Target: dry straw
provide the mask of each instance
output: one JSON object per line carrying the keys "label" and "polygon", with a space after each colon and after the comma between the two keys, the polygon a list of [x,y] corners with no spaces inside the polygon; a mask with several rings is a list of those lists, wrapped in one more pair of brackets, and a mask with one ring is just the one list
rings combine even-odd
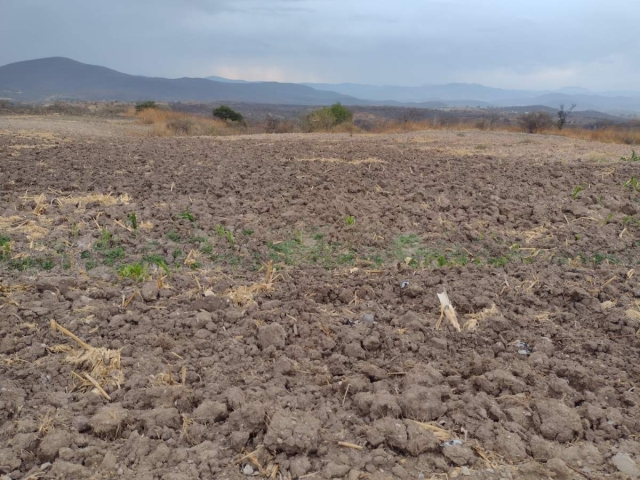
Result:
{"label": "dry straw", "polygon": [[50,327],[53,331],[57,331],[72,339],[81,349],[75,349],[68,345],[58,345],[48,349],[54,353],[67,353],[66,360],[77,368],[79,372],[73,371],[72,376],[81,383],[73,387],[83,391],[94,390],[106,399],[112,400],[104,388],[114,386],[119,388],[124,380],[124,376],[121,369],[120,351],[103,348],[97,348],[93,347],[59,324],[54,320],[50,320]]}

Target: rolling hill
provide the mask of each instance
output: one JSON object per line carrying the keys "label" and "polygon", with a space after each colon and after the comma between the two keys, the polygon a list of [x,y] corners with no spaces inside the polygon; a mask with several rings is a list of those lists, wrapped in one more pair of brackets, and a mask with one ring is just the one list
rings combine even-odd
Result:
{"label": "rolling hill", "polygon": [[201,78],[186,78],[170,79],[130,75],[103,67],[85,64],[61,56],[13,63],[0,67],[0,98],[26,102],[49,101],[57,99],[138,101],[148,99],[159,101],[197,101],[201,102],[232,101],[254,103],[292,104],[301,105],[324,105],[339,101],[348,104],[365,104],[369,103],[349,96],[333,92],[322,91],[300,84],[271,82],[249,83],[237,83],[219,82]]}

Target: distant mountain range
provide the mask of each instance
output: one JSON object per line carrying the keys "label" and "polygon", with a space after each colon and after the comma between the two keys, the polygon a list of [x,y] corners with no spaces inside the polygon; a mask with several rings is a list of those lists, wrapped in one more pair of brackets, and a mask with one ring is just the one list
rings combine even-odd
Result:
{"label": "distant mountain range", "polygon": [[158,101],[188,101],[211,102],[222,101],[306,105],[324,105],[337,102],[358,104],[358,100],[339,93],[320,91],[304,85],[272,82],[250,83],[219,82],[201,78],[190,78],[168,79],[129,75],[103,67],[86,64],[62,57],[47,58],[13,63],[0,67],[0,97],[22,102],[49,101],[57,99],[134,101],[150,99]]}
{"label": "distant mountain range", "polygon": [[465,107],[520,107],[534,105],[557,108],[561,103],[568,107],[575,102],[578,110],[592,110],[615,114],[640,113],[640,92],[603,92],[595,93],[580,87],[567,87],[554,91],[534,91],[493,88],[477,84],[457,83],[411,87],[401,86],[382,86],[348,83],[335,84],[319,83],[305,84],[232,80],[220,77],[170,79],[130,75],[100,66],[88,65],[61,56],[13,63],[0,67],[0,98],[26,102],[45,102],[57,99],[138,101],[148,99],[159,101],[236,102],[293,105],[325,105],[338,102],[348,105],[369,105],[412,106],[426,108]]}

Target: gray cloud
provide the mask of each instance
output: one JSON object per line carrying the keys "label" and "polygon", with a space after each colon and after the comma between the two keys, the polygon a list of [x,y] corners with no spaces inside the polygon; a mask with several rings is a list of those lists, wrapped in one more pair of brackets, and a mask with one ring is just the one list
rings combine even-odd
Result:
{"label": "gray cloud", "polygon": [[460,81],[515,88],[542,89],[573,85],[605,90],[637,88],[640,83],[640,47],[635,23],[640,16],[640,2],[633,0],[518,0],[408,0],[393,2],[386,0],[137,0],[88,1],[84,0],[0,0],[0,44],[11,47],[0,49],[0,64],[48,56],[64,56],[130,73],[167,77],[218,75],[259,80],[345,82],[412,85]]}

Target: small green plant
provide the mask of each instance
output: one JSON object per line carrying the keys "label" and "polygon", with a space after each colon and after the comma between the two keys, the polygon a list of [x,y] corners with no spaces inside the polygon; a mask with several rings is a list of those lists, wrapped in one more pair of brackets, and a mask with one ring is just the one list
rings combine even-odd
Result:
{"label": "small green plant", "polygon": [[144,101],[136,103],[135,108],[136,112],[138,113],[146,109],[150,109],[157,108],[157,105],[155,101],[147,100],[149,101]]}
{"label": "small green plant", "polygon": [[180,212],[177,216],[178,218],[185,219],[192,223],[196,222],[195,221],[195,218],[193,214],[187,210],[186,210],[182,212]]}
{"label": "small green plant", "polygon": [[630,161],[635,162],[640,161],[640,157],[633,148],[632,151],[632,153],[630,157],[625,157],[623,156],[619,158],[623,161]]}
{"label": "small green plant", "polygon": [[640,218],[637,218],[633,216],[627,215],[623,220],[623,225],[635,226],[636,227],[640,226]]}
{"label": "small green plant", "polygon": [[201,245],[200,250],[203,253],[208,255],[211,254],[213,250],[213,246],[209,243],[208,242],[203,245]]}
{"label": "small green plant", "polygon": [[100,237],[96,243],[94,244],[94,248],[99,251],[105,250],[111,247],[115,241],[112,234],[105,228],[103,228]]}
{"label": "small green plant", "polygon": [[121,247],[115,247],[103,252],[104,259],[103,262],[105,265],[112,266],[119,260],[123,259],[125,256],[125,250]]}
{"label": "small green plant", "polygon": [[90,259],[92,258],[92,254],[90,251],[86,250],[83,250],[80,255],[81,259]]}
{"label": "small green plant", "polygon": [[294,233],[294,238],[295,242],[302,246],[303,243],[303,232],[300,230],[296,230]]}
{"label": "small green plant", "polygon": [[247,236],[251,236],[254,232],[253,230],[249,229],[243,229],[242,232],[243,235]]}
{"label": "small green plant", "polygon": [[71,267],[71,261],[69,256],[65,255],[66,256],[63,256],[61,265],[64,270],[69,270]]}
{"label": "small green plant", "polygon": [[9,236],[0,233],[0,261],[4,261],[10,257],[11,249],[11,243],[10,245],[11,240]]}
{"label": "small green plant", "polygon": [[183,253],[184,252],[180,249],[174,249],[172,253],[174,260],[181,256]]}
{"label": "small green plant", "polygon": [[191,238],[190,242],[193,243],[202,244],[200,243],[205,243],[207,242],[207,238],[202,236],[198,236]]}
{"label": "small green plant", "polygon": [[135,213],[131,213],[129,216],[129,221],[130,219],[131,226],[134,232],[135,237],[137,238],[138,232],[138,226],[137,217]]}
{"label": "small green plant", "polygon": [[143,257],[142,261],[151,264],[156,265],[169,274],[169,268],[165,260],[161,255],[157,254],[151,254]]}
{"label": "small green plant", "polygon": [[355,218],[353,215],[349,215],[345,217],[345,221],[346,225],[351,226],[355,224]]}
{"label": "small green plant", "polygon": [[78,223],[74,223],[72,224],[71,233],[73,237],[78,237],[79,235],[80,230],[80,226]]}
{"label": "small green plant", "polygon": [[179,242],[181,238],[179,234],[173,230],[170,230],[167,234],[167,238],[172,241],[177,242]]}
{"label": "small green plant", "polygon": [[585,186],[583,185],[579,185],[575,187],[574,188],[571,194],[571,198],[574,200],[576,200],[579,196],[579,195],[585,188]]}
{"label": "small green plant", "polygon": [[232,232],[228,229],[226,228],[222,225],[217,225],[215,228],[216,234],[221,237],[225,237],[231,246],[235,245],[235,239]]}
{"label": "small green plant", "polygon": [[139,282],[144,281],[148,275],[147,267],[141,262],[137,262],[132,264],[125,264],[118,268],[118,274],[123,277],[132,279]]}
{"label": "small green plant", "polygon": [[603,222],[603,225],[606,225],[610,223],[613,218],[613,213],[609,213]]}
{"label": "small green plant", "polygon": [[493,258],[489,259],[489,264],[496,267],[503,267],[507,264],[509,260],[506,256],[502,256],[502,257]]}
{"label": "small green plant", "polygon": [[634,191],[640,191],[640,183],[636,177],[632,176],[631,178],[624,183],[624,186]]}

